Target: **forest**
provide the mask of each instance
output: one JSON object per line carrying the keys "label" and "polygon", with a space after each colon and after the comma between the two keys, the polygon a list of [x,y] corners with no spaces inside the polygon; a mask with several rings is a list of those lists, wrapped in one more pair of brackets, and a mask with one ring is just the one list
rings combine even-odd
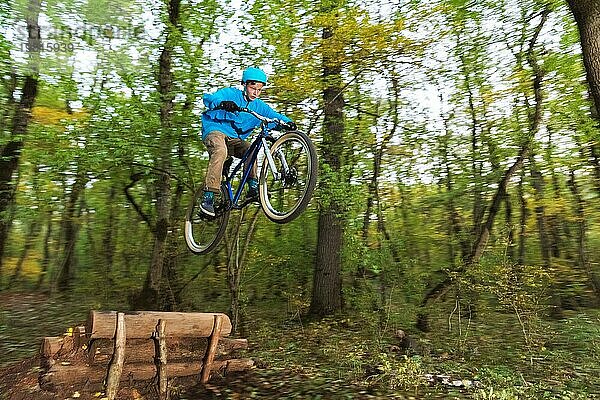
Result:
{"label": "forest", "polygon": [[[232,336],[247,338],[255,369],[215,379],[209,386],[170,382],[171,398],[297,398],[301,399],[384,398],[566,399],[600,398],[600,27],[600,0],[287,0],[242,1],[207,0],[20,0],[0,2],[0,400],[86,398],[83,388],[53,395],[39,391],[17,394],[15,364],[35,372],[34,360],[42,337],[62,334],[64,329],[86,319],[89,310],[223,312],[231,318]],[[252,66],[263,68],[269,78],[261,99],[296,122],[316,146],[319,164],[318,183],[308,208],[293,222],[278,225],[266,218],[258,203],[232,212],[225,238],[214,251],[200,256],[188,251],[183,235],[185,214],[193,194],[203,183],[209,156],[201,139],[202,96],[223,87],[239,87],[242,70]],[[140,386],[123,398],[154,398]]]}

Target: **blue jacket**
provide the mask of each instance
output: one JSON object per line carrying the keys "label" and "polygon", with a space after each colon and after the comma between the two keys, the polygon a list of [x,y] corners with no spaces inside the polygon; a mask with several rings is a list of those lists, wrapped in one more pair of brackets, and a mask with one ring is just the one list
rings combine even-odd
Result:
{"label": "blue jacket", "polygon": [[244,98],[243,91],[236,88],[231,87],[221,89],[212,94],[205,94],[203,97],[203,102],[208,109],[202,113],[202,138],[204,139],[209,132],[215,131],[219,131],[231,137],[236,138],[246,139],[255,128],[260,125],[260,121],[249,113],[239,112],[234,113],[223,110],[214,110],[224,100],[234,101],[239,107],[248,108],[263,116],[270,118],[276,118],[288,122],[292,120],[282,114],[276,112],[262,100],[258,99],[249,102]]}

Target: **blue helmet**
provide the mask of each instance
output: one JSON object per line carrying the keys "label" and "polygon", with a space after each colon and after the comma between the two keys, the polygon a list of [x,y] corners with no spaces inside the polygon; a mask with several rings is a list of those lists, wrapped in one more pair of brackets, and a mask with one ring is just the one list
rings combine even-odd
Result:
{"label": "blue helmet", "polygon": [[260,68],[250,67],[245,70],[244,71],[242,77],[242,84],[243,84],[248,81],[253,81],[260,82],[266,85],[267,81],[267,76],[263,70],[259,69]]}

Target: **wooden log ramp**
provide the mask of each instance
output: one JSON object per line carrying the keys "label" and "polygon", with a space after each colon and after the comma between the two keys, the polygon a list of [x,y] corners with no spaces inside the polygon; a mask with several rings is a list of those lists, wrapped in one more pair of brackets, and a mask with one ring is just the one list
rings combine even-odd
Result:
{"label": "wooden log ramp", "polygon": [[252,359],[229,358],[239,350],[248,349],[248,340],[227,338],[232,328],[229,316],[221,313],[190,313],[145,311],[124,313],[114,312],[90,311],[86,325],[68,329],[68,333],[60,337],[44,337],[40,350],[41,368],[39,381],[42,388],[52,390],[59,386],[80,384],[90,388],[102,383],[108,399],[114,399],[123,380],[130,381],[155,380],[160,399],[169,399],[168,383],[171,377],[197,376],[199,382],[206,383],[216,373],[223,374],[248,370],[254,366]]}

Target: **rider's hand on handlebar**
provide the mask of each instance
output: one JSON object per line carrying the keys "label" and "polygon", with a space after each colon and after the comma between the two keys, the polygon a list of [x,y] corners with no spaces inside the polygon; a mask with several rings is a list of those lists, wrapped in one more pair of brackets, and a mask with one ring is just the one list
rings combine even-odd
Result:
{"label": "rider's hand on handlebar", "polygon": [[293,121],[289,121],[282,124],[283,129],[293,131],[293,130],[297,130],[297,126],[296,125]]}
{"label": "rider's hand on handlebar", "polygon": [[218,105],[217,109],[222,109],[229,112],[235,112],[240,110],[240,109],[236,103],[232,101],[223,101]]}

